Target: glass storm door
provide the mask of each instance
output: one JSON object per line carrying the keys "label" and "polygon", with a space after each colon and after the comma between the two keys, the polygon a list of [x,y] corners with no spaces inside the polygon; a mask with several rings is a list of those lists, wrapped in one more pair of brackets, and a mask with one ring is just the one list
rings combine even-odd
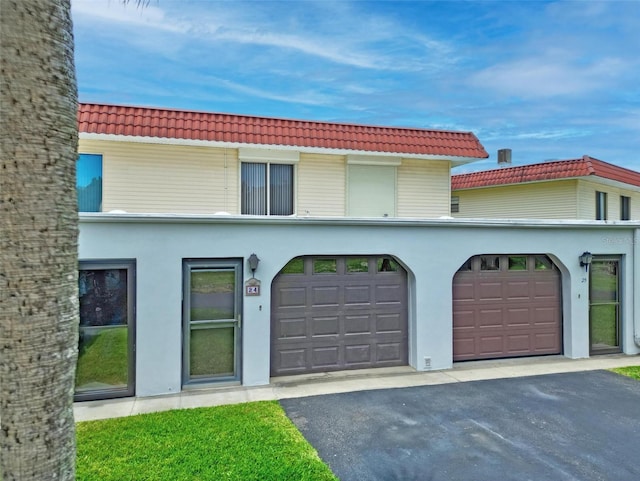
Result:
{"label": "glass storm door", "polygon": [[75,401],[131,396],[135,393],[134,377],[135,373],[134,350],[135,346],[134,297],[134,261],[106,261],[104,262],[81,262],[79,270],[79,300],[80,316],[78,357],[76,369]]}
{"label": "glass storm door", "polygon": [[590,325],[590,353],[595,354],[621,352],[620,335],[620,273],[619,259],[599,258],[594,257],[590,269],[589,299],[590,307],[589,315]]}
{"label": "glass storm door", "polygon": [[184,262],[184,286],[183,309],[184,338],[183,353],[183,383],[187,385],[197,383],[239,380],[239,360],[241,301],[242,288],[241,284],[242,260],[214,261],[193,260]]}

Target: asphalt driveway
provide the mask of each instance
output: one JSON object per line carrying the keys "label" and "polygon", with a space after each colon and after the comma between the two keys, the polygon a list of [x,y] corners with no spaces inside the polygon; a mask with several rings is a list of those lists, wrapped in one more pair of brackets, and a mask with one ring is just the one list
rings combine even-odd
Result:
{"label": "asphalt driveway", "polygon": [[640,382],[605,371],[585,372],[396,389],[368,391],[282,400],[281,403],[288,415],[342,481],[391,480],[494,481],[518,480],[547,481],[577,480],[640,481]]}

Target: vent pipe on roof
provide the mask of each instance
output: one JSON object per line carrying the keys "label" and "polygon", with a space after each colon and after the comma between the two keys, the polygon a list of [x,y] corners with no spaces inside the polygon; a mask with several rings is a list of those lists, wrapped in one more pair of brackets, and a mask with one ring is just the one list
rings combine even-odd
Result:
{"label": "vent pipe on roof", "polygon": [[512,150],[510,149],[499,149],[498,152],[498,165],[501,167],[510,166],[512,161]]}

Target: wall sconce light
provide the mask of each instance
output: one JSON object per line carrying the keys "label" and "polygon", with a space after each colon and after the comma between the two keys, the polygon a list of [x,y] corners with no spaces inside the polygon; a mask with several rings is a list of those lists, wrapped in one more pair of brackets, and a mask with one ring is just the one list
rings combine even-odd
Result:
{"label": "wall sconce light", "polygon": [[254,277],[256,271],[260,260],[256,254],[252,253],[249,257],[248,259],[249,267],[252,273],[252,277]]}
{"label": "wall sconce light", "polygon": [[586,251],[579,257],[580,261],[580,265],[581,267],[585,267],[585,272],[588,272],[589,268],[589,266],[592,262],[593,257],[591,253],[587,251]]}

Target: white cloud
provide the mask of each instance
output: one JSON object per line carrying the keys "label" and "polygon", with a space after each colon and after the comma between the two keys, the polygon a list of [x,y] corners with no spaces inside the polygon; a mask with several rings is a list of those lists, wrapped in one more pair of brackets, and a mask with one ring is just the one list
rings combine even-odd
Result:
{"label": "white cloud", "polygon": [[563,95],[579,95],[611,86],[612,81],[626,69],[623,60],[612,58],[599,59],[583,66],[577,62],[565,61],[547,57],[537,57],[518,60],[495,65],[479,71],[470,77],[470,85],[498,91],[504,94],[519,96],[524,98],[539,97],[549,97]]}

